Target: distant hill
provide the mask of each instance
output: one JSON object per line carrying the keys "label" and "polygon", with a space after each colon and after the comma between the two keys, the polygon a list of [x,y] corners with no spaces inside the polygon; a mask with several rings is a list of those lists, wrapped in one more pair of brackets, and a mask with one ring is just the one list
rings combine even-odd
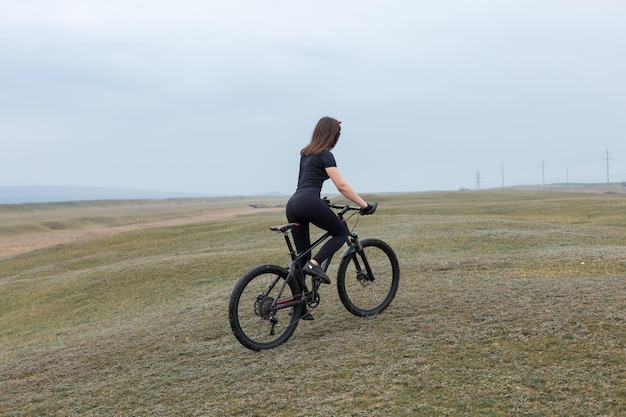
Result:
{"label": "distant hill", "polygon": [[16,186],[12,187],[0,186],[0,204],[13,204],[32,203],[77,201],[100,200],[151,199],[182,198],[218,197],[218,195],[172,192],[148,190],[96,187],[74,187],[52,186]]}

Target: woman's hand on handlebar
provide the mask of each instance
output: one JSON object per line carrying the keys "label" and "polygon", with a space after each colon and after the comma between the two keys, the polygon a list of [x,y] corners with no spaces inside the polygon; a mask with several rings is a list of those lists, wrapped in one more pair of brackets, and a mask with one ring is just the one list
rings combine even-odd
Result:
{"label": "woman's hand on handlebar", "polygon": [[374,203],[373,205],[368,203],[367,206],[367,207],[361,209],[360,212],[361,215],[369,215],[374,213],[375,212],[378,205],[378,203]]}

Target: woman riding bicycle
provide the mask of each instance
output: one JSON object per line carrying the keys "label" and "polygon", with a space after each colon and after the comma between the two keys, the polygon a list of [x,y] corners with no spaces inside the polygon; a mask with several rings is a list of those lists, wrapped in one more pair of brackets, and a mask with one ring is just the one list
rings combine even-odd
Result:
{"label": "woman riding bicycle", "polygon": [[345,197],[360,207],[362,214],[373,214],[377,206],[370,205],[358,195],[339,173],[335,159],[331,151],[337,143],[341,132],[341,121],[328,117],[323,117],[318,122],[313,132],[310,143],[301,150],[297,190],[291,197],[286,206],[286,215],[289,222],[298,223],[299,227],[293,229],[292,234],[298,253],[305,251],[311,247],[309,225],[310,223],[331,233],[332,237],[321,248],[303,267],[304,272],[315,277],[325,284],[330,284],[330,279],[319,265],[336,252],[346,241],[348,234],[348,229],[338,218],[331,208],[320,197],[322,186],[325,181],[330,178],[340,193]]}

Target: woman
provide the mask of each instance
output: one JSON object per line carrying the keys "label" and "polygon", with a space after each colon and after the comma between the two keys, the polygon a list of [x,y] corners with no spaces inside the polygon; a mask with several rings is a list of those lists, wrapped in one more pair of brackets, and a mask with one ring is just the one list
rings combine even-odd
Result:
{"label": "woman", "polygon": [[326,284],[330,284],[330,279],[320,266],[322,262],[336,252],[347,241],[348,229],[338,218],[331,208],[320,197],[322,186],[325,180],[330,178],[340,193],[345,197],[360,207],[362,214],[373,214],[377,206],[369,204],[358,195],[339,173],[335,159],[331,151],[337,143],[341,130],[341,121],[328,117],[323,117],[317,124],[313,132],[310,143],[301,150],[300,166],[297,189],[286,205],[286,213],[288,221],[292,223],[299,223],[299,227],[293,229],[292,233],[298,254],[310,248],[309,224],[312,223],[316,226],[331,233],[332,237],[322,246],[318,253],[309,260],[303,267],[303,271]]}

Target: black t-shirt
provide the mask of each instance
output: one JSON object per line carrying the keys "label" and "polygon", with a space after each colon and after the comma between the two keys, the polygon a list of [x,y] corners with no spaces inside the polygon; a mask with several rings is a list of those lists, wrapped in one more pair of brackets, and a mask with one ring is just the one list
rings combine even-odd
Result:
{"label": "black t-shirt", "polygon": [[330,151],[326,150],[320,155],[301,156],[297,190],[308,189],[315,189],[320,193],[325,180],[329,178],[325,170],[327,167],[337,167],[334,156]]}

